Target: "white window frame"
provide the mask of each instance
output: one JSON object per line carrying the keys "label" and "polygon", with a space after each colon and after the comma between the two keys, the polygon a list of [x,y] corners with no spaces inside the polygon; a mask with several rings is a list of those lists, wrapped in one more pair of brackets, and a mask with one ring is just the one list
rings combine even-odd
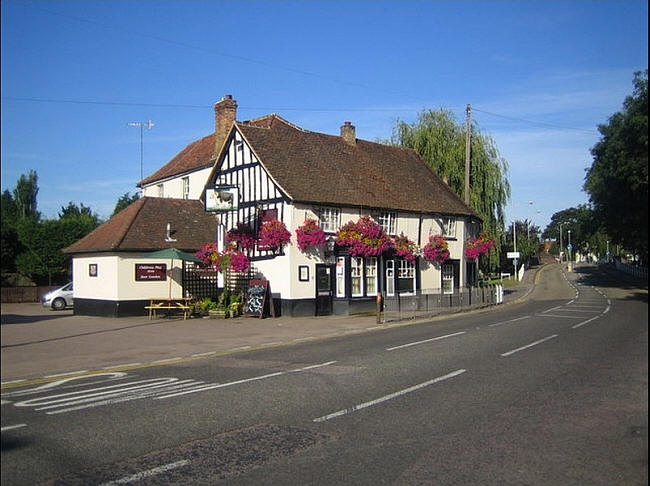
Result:
{"label": "white window frame", "polygon": [[397,217],[397,213],[394,211],[382,211],[375,214],[375,219],[376,221],[388,235],[396,235]]}
{"label": "white window frame", "polygon": [[161,184],[157,184],[157,196],[161,198],[164,198],[164,185],[162,182]]}
{"label": "white window frame", "polygon": [[[375,295],[378,291],[378,282],[377,278],[378,276],[377,257],[367,257],[364,262],[365,266],[365,287],[367,295]],[[372,287],[373,289],[371,294],[369,290]]]}
{"label": "white window frame", "polygon": [[[350,261],[351,263],[350,273],[351,283],[351,297],[364,297],[364,257],[351,257]],[[358,279],[358,287],[359,291],[355,293],[354,291],[355,287],[355,283]]]}
{"label": "white window frame", "polygon": [[398,260],[397,279],[410,279],[412,283],[410,292],[404,292],[403,294],[409,295],[414,293],[416,288],[416,271],[415,262],[410,261],[406,260]]}
{"label": "white window frame", "polygon": [[336,297],[346,297],[345,287],[346,273],[346,268],[345,257],[337,257],[336,272]]}
{"label": "white window frame", "polygon": [[[454,293],[454,266],[451,264],[443,264],[441,267],[441,290],[443,294],[449,295]],[[446,283],[450,284],[449,288],[444,284]]]}
{"label": "white window frame", "polygon": [[385,268],[386,275],[386,296],[394,296],[395,292],[395,271],[394,267],[395,261],[393,260],[386,260],[386,270]]}
{"label": "white window frame", "polygon": [[189,199],[190,187],[190,180],[189,176],[188,176],[181,178],[182,184],[182,199]]}
{"label": "white window frame", "polygon": [[318,216],[320,228],[327,233],[333,233],[337,232],[340,228],[340,208],[330,207],[321,207],[318,211]]}
{"label": "white window frame", "polygon": [[453,217],[443,217],[443,235],[450,238],[456,238],[457,228],[457,218]]}

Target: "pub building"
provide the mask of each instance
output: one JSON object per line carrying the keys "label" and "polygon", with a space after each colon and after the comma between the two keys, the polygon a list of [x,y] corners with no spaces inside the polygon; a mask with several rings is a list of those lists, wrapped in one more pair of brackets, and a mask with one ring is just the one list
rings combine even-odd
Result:
{"label": "pub building", "polygon": [[[174,247],[194,254],[203,244],[216,241],[222,249],[227,231],[243,226],[256,235],[263,221],[280,220],[291,233],[290,243],[277,251],[255,245],[248,252],[251,262],[248,278],[268,280],[276,310],[285,316],[344,315],[375,310],[377,292],[393,295],[433,289],[449,294],[474,282],[477,262],[465,259],[464,246],[468,237],[477,235],[481,220],[427,165],[415,151],[357,139],[354,125],[345,121],[338,136],[315,132],[298,127],[274,113],[244,122],[237,121],[237,103],[229,94],[215,104],[215,132],[190,144],[165,165],[139,183],[143,197],[64,251],[73,255],[75,313],[95,315],[143,315],[143,307],[153,295],[186,296],[191,293],[184,278],[185,264],[160,261],[171,270],[171,282],[165,279],[142,280],[144,266],[159,263],[143,259],[147,252]],[[421,249],[433,235],[446,237],[450,257],[441,266],[421,258],[409,259],[390,251],[374,256],[351,255],[348,247],[336,243],[335,236],[341,227],[369,215],[390,237],[405,236]],[[325,244],[302,251],[297,247],[296,232],[309,219],[315,220],[326,235]],[[225,280],[220,275],[214,285],[222,288]],[[89,265],[94,265],[96,276],[89,276]]]}

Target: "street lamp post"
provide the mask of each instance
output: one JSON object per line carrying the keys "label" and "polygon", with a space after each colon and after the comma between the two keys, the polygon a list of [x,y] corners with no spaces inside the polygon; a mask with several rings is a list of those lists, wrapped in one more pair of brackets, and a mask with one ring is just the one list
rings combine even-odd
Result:
{"label": "street lamp post", "polygon": [[144,128],[151,129],[155,124],[150,120],[144,122],[128,122],[126,126],[135,127],[140,127],[140,181],[142,181],[144,177],[143,176],[143,132]]}

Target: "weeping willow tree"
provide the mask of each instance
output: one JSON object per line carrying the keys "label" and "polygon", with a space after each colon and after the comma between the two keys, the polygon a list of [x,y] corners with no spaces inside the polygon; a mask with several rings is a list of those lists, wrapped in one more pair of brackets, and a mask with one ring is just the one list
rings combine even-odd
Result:
{"label": "weeping willow tree", "polygon": [[[450,110],[425,110],[419,113],[416,121],[411,124],[399,120],[393,129],[391,144],[414,149],[425,161],[450,187],[460,198],[464,200],[465,142],[465,127],[458,123]],[[490,136],[480,132],[477,125],[473,123],[471,142],[470,206],[483,220],[482,230],[487,232],[500,243],[505,231],[505,205],[510,196],[510,186],[507,178],[508,164],[500,155],[495,142]],[[491,251],[488,257],[481,260],[481,268],[485,271],[493,271],[499,266],[500,254],[500,245],[496,245]]]}

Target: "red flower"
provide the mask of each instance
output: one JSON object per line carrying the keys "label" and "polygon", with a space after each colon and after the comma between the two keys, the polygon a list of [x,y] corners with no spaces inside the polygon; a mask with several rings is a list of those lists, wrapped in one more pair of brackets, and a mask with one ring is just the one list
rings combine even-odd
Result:
{"label": "red flower", "polygon": [[473,260],[477,259],[482,255],[487,255],[490,249],[496,245],[496,241],[488,236],[487,232],[481,232],[477,238],[469,237],[466,243],[465,252],[466,258]]}

